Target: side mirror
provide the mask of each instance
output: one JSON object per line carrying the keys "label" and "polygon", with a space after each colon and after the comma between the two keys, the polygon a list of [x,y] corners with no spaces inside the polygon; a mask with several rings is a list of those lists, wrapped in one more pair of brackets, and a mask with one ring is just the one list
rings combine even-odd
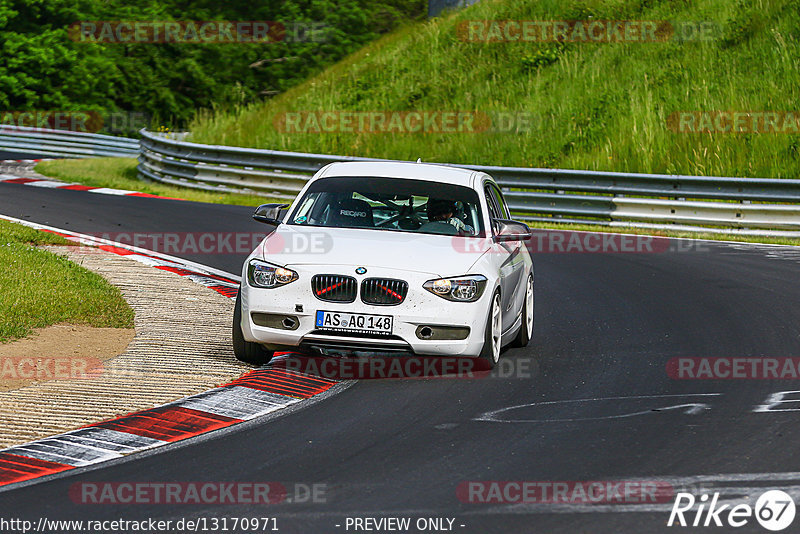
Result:
{"label": "side mirror", "polygon": [[512,220],[504,219],[493,219],[494,239],[499,242],[516,241],[525,241],[531,238],[531,229],[524,223]]}
{"label": "side mirror", "polygon": [[280,213],[282,209],[289,207],[289,204],[263,204],[256,209],[253,215],[253,219],[259,222],[276,226],[281,225],[281,217]]}

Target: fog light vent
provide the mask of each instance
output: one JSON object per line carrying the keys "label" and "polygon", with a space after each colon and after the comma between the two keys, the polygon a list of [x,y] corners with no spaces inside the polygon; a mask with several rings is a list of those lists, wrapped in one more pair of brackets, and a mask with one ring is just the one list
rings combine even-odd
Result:
{"label": "fog light vent", "polygon": [[416,335],[419,339],[426,340],[465,340],[469,335],[470,331],[470,327],[437,326],[438,325],[419,325],[416,330]]}
{"label": "fog light vent", "polygon": [[299,321],[297,317],[280,314],[273,314],[253,312],[251,316],[254,323],[259,326],[285,330],[296,330],[299,326]]}

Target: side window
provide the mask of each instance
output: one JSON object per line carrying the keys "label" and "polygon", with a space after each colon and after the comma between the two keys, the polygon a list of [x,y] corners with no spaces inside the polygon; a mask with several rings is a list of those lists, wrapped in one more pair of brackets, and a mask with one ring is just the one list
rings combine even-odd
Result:
{"label": "side window", "polygon": [[501,218],[510,219],[510,214],[506,203],[501,191],[493,184],[491,184],[487,186],[489,187],[494,197],[498,207],[501,214]]}
{"label": "side window", "polygon": [[491,185],[487,184],[484,189],[487,205],[489,210],[489,214],[491,219],[503,218],[502,212],[497,202],[497,200],[493,191]]}

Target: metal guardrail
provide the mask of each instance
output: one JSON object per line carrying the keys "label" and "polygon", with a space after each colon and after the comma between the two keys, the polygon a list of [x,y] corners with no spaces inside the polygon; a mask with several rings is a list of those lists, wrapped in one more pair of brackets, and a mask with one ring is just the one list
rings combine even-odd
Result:
{"label": "metal guardrail", "polygon": [[6,149],[10,151],[56,157],[80,158],[95,157],[136,157],[139,152],[139,140],[135,139],[98,134],[6,125],[0,125],[0,149]]}
{"label": "metal guardrail", "polygon": [[[486,172],[495,178],[504,191],[514,215],[522,220],[703,231],[708,232],[729,232],[734,229],[741,233],[753,235],[780,235],[800,237],[800,179],[759,179],[666,175],[445,164]],[[366,158],[289,152],[198,144],[142,130],[139,171],[141,177],[165,183],[220,192],[247,192],[267,197],[293,198],[313,173],[329,163],[347,161],[388,161]]]}

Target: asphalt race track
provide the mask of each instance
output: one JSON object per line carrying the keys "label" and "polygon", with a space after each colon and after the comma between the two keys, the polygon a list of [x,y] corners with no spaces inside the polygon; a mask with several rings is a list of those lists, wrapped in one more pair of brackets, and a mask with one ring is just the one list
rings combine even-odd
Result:
{"label": "asphalt race track", "polygon": [[[257,421],[138,456],[0,492],[0,509],[12,517],[86,520],[275,517],[280,532],[356,532],[346,518],[425,517],[454,519],[454,532],[661,532],[705,529],[666,526],[673,500],[656,505],[522,504],[463,502],[456,490],[467,481],[665,481],[676,491],[719,492],[732,503],[749,503],[766,489],[782,489],[797,498],[800,494],[800,412],[784,410],[799,404],[783,403],[756,411],[776,392],[800,390],[797,380],[676,380],[667,376],[667,361],[677,357],[800,357],[800,254],[793,249],[676,241],[672,251],[649,253],[541,253],[536,255],[536,326],[529,348],[506,350],[499,371],[480,379],[361,380],[341,393],[269,421]],[[264,227],[250,220],[251,208],[144,198],[120,197],[0,183],[0,214],[81,232],[259,232]],[[275,505],[74,504],[68,492],[78,482],[279,482],[288,488],[324,484],[326,494],[315,502],[287,502]],[[244,254],[191,254],[185,258],[238,274]],[[753,519],[737,532],[765,532]]]}

